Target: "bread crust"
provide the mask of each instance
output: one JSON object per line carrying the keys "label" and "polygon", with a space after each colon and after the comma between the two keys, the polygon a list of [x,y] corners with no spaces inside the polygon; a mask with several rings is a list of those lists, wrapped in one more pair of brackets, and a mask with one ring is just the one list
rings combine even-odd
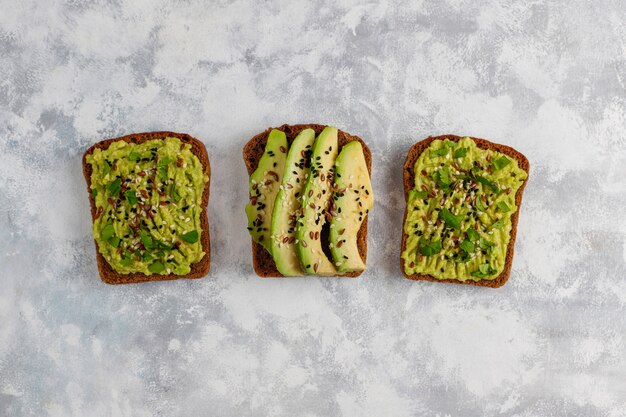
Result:
{"label": "bread crust", "polygon": [[[423,275],[417,274],[409,275],[405,272],[404,259],[400,255],[400,265],[402,273],[407,279],[470,285],[496,288],[504,285],[509,278],[512,264],[519,214],[521,209],[522,197],[524,189],[528,180],[528,175],[517,191],[515,196],[517,209],[511,217],[512,225],[510,240],[508,244],[504,269],[500,275],[494,280],[482,280],[476,281],[470,280],[462,281],[451,279],[438,279],[431,275]],[[465,136],[447,135],[429,137],[413,145],[408,152],[404,165],[403,174],[404,198],[407,203],[409,191],[414,187],[415,174],[414,169],[415,163],[423,151],[427,149],[434,140],[442,140],[446,139],[457,142]],[[516,160],[520,168],[529,174],[530,167],[528,159],[522,154],[509,146],[498,144],[479,138],[469,137],[482,149],[500,152]],[[401,254],[404,252],[408,235],[404,232],[404,226],[409,207],[405,206],[402,228]]]}
{"label": "bread crust", "polygon": [[82,162],[83,174],[87,183],[92,221],[96,221],[96,209],[95,202],[91,195],[91,182],[92,166],[86,162],[86,158],[97,149],[106,150],[111,143],[119,141],[139,144],[150,140],[174,137],[191,146],[192,153],[198,157],[204,169],[204,173],[209,177],[209,181],[205,184],[202,197],[200,218],[202,231],[201,236],[201,243],[205,256],[198,262],[192,264],[190,273],[183,275],[170,274],[166,275],[155,274],[147,275],[140,273],[120,274],[114,270],[98,250],[98,243],[94,240],[96,247],[96,256],[99,273],[102,281],[108,284],[122,284],[181,279],[182,278],[192,279],[204,277],[208,274],[210,267],[210,236],[207,209],[210,191],[210,183],[211,173],[208,155],[204,144],[197,139],[187,134],[164,131],[154,132],[138,133],[110,139],[104,140],[93,145],[83,154]]}
{"label": "bread crust", "polygon": [[[256,170],[259,161],[264,152],[269,134],[273,129],[283,131],[286,135],[289,146],[300,132],[305,129],[310,128],[315,131],[317,137],[327,125],[313,124],[305,124],[291,125],[285,124],[279,127],[268,128],[263,132],[258,134],[249,140],[242,150],[243,157],[249,176]],[[252,248],[253,266],[255,273],[261,277],[284,277],[278,270],[271,254],[261,245],[251,239],[252,243]],[[361,138],[339,130],[338,133],[338,140],[340,149],[346,144],[351,141],[359,141],[363,147],[363,151],[370,178],[372,170],[371,166],[372,158],[370,149]],[[368,216],[366,216],[357,234],[357,246],[363,262],[366,262],[367,252],[367,234]],[[336,277],[357,277],[361,275],[362,271],[340,274]]]}

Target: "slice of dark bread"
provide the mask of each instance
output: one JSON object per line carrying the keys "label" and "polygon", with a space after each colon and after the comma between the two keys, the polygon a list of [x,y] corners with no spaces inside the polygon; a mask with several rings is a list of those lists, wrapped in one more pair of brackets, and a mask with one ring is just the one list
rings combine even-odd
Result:
{"label": "slice of dark bread", "polygon": [[[430,275],[421,275],[419,274],[407,275],[404,266],[404,259],[400,258],[400,265],[403,275],[407,278],[413,280],[422,280],[460,284],[464,284],[496,288],[502,286],[509,278],[512,264],[517,228],[518,219],[522,201],[522,195],[528,179],[528,176],[516,193],[516,204],[518,208],[513,214],[511,218],[512,224],[512,228],[508,245],[504,270],[498,277],[492,280],[482,280],[476,281],[470,280],[462,281],[451,279],[438,279]],[[465,136],[447,135],[430,137],[417,143],[411,147],[405,161],[403,173],[404,195],[405,199],[408,203],[408,195],[410,190],[413,189],[415,177],[414,166],[416,161],[423,151],[427,149],[434,140],[443,140],[447,139],[457,142]],[[493,143],[483,139],[470,137],[478,147],[482,149],[500,152],[517,161],[519,167],[528,173],[530,166],[528,160],[523,154],[508,146]],[[404,225],[408,211],[406,206],[405,208],[403,222],[403,231],[401,245],[401,253],[405,251],[406,245],[407,235],[404,231]]]}
{"label": "slice of dark bread", "polygon": [[[264,152],[269,133],[274,129],[282,131],[286,134],[287,140],[290,145],[299,133],[305,129],[310,128],[315,131],[317,137],[327,125],[314,124],[284,125],[274,128],[269,128],[255,136],[247,142],[243,149],[243,157],[249,176],[256,170],[259,161]],[[252,247],[253,267],[255,272],[261,277],[284,277],[277,269],[272,256],[263,246],[252,240]],[[347,143],[355,140],[361,143],[368,170],[371,178],[371,163],[372,159],[370,150],[362,139],[339,130],[338,133],[338,140],[340,148]],[[368,216],[366,216],[362,223],[357,236],[357,244],[360,256],[365,263],[367,252],[367,232]],[[363,271],[336,275],[343,277],[358,277]]]}
{"label": "slice of dark bread", "polygon": [[112,142],[123,141],[139,144],[150,140],[174,137],[191,146],[192,153],[198,157],[209,180],[205,185],[202,197],[200,221],[202,230],[201,243],[205,255],[199,262],[192,264],[190,273],[183,275],[170,274],[166,275],[154,274],[148,275],[141,273],[122,274],[115,271],[101,254],[96,243],[96,256],[98,268],[102,281],[109,284],[121,284],[154,281],[173,280],[183,278],[200,278],[208,274],[210,267],[210,244],[209,225],[207,215],[207,206],[209,198],[210,180],[211,175],[208,154],[203,143],[187,134],[163,131],[161,132],[137,133],[102,141],[93,145],[84,153],[82,161],[83,173],[88,187],[92,221],[96,220],[96,209],[95,202],[91,195],[91,182],[92,166],[86,162],[86,157],[97,149],[107,149]]}

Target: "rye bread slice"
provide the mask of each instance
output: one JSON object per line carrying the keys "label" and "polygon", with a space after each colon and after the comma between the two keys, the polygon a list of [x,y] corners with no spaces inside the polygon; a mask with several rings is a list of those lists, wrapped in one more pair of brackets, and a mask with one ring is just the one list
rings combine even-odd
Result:
{"label": "rye bread slice", "polygon": [[115,271],[101,254],[98,249],[98,243],[94,240],[96,247],[96,256],[99,273],[103,282],[110,284],[122,284],[155,281],[173,280],[183,278],[200,278],[208,274],[210,267],[210,244],[209,225],[207,215],[207,206],[209,198],[210,180],[211,175],[208,154],[203,143],[189,135],[165,131],[157,132],[140,133],[104,140],[93,145],[84,153],[82,161],[83,172],[88,188],[92,221],[96,220],[96,209],[95,202],[91,195],[91,182],[92,166],[86,162],[86,157],[96,149],[107,149],[112,142],[122,141],[139,144],[154,139],[163,139],[167,137],[174,137],[191,146],[192,153],[198,157],[209,180],[205,185],[202,197],[200,221],[202,230],[201,243],[205,255],[199,262],[192,264],[190,273],[183,275],[170,274],[166,275],[155,274],[147,275],[140,273],[121,274]]}
{"label": "rye bread slice", "polygon": [[[305,129],[310,128],[315,131],[317,137],[327,125],[313,124],[288,125],[286,124],[279,127],[273,128],[269,128],[250,139],[243,149],[243,157],[249,176],[256,170],[259,161],[264,152],[268,137],[270,132],[274,129],[283,131],[286,135],[289,146],[300,132]],[[284,277],[278,270],[272,256],[264,247],[251,239],[252,245],[253,266],[255,273],[261,277]],[[356,140],[361,143],[368,170],[371,178],[371,151],[362,139],[358,137],[339,130],[338,133],[338,141],[340,149],[349,142]],[[367,233],[368,215],[364,219],[357,235],[357,244],[360,256],[365,263],[367,254]],[[363,271],[336,275],[343,277],[358,277]]]}
{"label": "rye bread slice", "polygon": [[[484,280],[474,281],[472,280],[460,281],[452,279],[438,279],[431,275],[421,275],[419,274],[407,275],[404,268],[404,259],[400,258],[400,265],[403,275],[407,278],[413,280],[424,280],[436,282],[442,282],[458,284],[464,284],[496,288],[505,284],[510,275],[514,251],[514,245],[516,237],[518,219],[522,201],[522,195],[528,179],[528,176],[517,191],[515,196],[517,209],[511,217],[512,224],[512,228],[506,254],[506,262],[503,272],[493,280]],[[430,137],[419,142],[412,146],[408,153],[404,166],[403,174],[404,194],[405,201],[408,201],[408,193],[414,186],[414,181],[415,177],[414,166],[416,161],[423,151],[427,149],[434,140],[443,140],[447,139],[456,142],[466,136],[446,135],[441,136]],[[470,137],[481,149],[496,151],[506,155],[511,158],[516,160],[520,168],[528,173],[530,167],[528,159],[522,154],[514,149],[508,146],[493,143],[484,139]],[[406,206],[405,208],[403,222],[403,230],[401,246],[401,253],[405,251],[406,245],[407,235],[404,231],[404,225],[408,211]]]}

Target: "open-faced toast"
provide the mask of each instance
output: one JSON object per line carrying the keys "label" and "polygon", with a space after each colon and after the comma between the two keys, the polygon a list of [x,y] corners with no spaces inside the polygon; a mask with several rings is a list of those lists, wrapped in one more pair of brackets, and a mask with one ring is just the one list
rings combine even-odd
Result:
{"label": "open-faced toast", "polygon": [[[165,138],[176,138],[184,145],[188,145],[191,152],[201,163],[201,171],[206,177],[200,190],[194,190],[201,194],[201,201],[199,205],[199,219],[201,230],[199,237],[201,248],[204,254],[200,260],[191,264],[189,272],[184,274],[166,273],[153,273],[135,272],[123,273],[117,272],[103,256],[96,239],[96,258],[101,279],[106,283],[112,284],[135,283],[149,281],[171,280],[182,278],[201,278],[208,273],[210,266],[210,246],[209,225],[207,215],[207,206],[209,198],[210,178],[210,165],[206,149],[202,142],[186,134],[163,131],[164,132],[138,133],[102,141],[93,145],[84,153],[82,161],[83,173],[90,193],[89,197],[92,219],[95,223],[102,210],[96,205],[95,194],[92,188],[92,180],[93,168],[87,159],[98,149],[103,151],[108,149],[113,144],[120,141],[135,144],[141,144],[148,141],[157,140],[165,140]],[[155,188],[147,187],[150,194],[145,198],[150,199],[157,191],[161,194],[160,200],[168,199],[166,204],[175,203],[169,200],[169,196],[165,194],[165,190],[160,191]],[[180,161],[173,160],[170,164],[177,165]],[[124,200],[123,191],[120,195],[120,199]],[[194,236],[186,238],[189,241],[193,240]],[[180,241],[171,243],[179,245]],[[195,238],[197,243],[198,236],[196,234]],[[157,211],[159,206],[152,210]],[[119,239],[115,243],[120,244]],[[155,171],[157,162],[155,160]],[[165,267],[169,266],[165,262]]]}
{"label": "open-faced toast", "polygon": [[[265,151],[270,133],[277,130],[285,133],[288,148],[300,133],[306,129],[312,129],[318,138],[327,126],[316,124],[301,124],[299,125],[285,125],[275,128],[269,128],[249,140],[243,150],[243,156],[249,176],[256,170]],[[266,248],[253,239],[252,246],[253,268],[260,277],[282,277],[271,254]],[[340,149],[350,142],[356,141],[360,143],[368,173],[371,176],[371,152],[362,139],[342,131],[337,130],[338,144]],[[364,263],[367,255],[367,215],[364,215],[356,239],[356,243],[360,257]],[[355,271],[338,274],[331,274],[349,277],[355,277],[360,275],[363,271]],[[324,252],[329,256],[330,250],[327,242],[323,247]],[[327,241],[328,235],[322,231],[322,239]]]}
{"label": "open-faced toast", "polygon": [[[516,209],[510,216],[510,233],[506,248],[503,270],[496,276],[491,276],[487,279],[468,279],[464,280],[436,277],[428,273],[420,272],[416,261],[410,263],[413,265],[406,265],[404,256],[407,250],[408,230],[413,233],[413,225],[407,223],[407,216],[409,212],[409,196],[411,192],[419,192],[439,201],[443,202],[446,198],[436,185],[431,188],[422,184],[423,189],[414,190],[416,182],[416,175],[422,175],[434,184],[435,182],[430,179],[432,172],[415,172],[415,165],[420,157],[431,145],[435,141],[441,141],[443,153],[448,151],[443,148],[446,143],[458,143],[464,138],[456,135],[443,135],[435,137],[430,137],[415,144],[409,151],[405,161],[403,175],[404,194],[407,205],[404,215],[401,251],[400,267],[406,278],[414,280],[422,280],[492,287],[501,287],[508,279],[510,274],[522,195],[527,181],[529,169],[529,163],[526,157],[511,147],[493,143],[483,139],[475,138],[468,138],[474,142],[478,149],[492,151],[505,155],[504,163],[509,164],[505,159],[510,158],[516,162],[519,169],[526,173],[525,178],[516,180],[518,187],[513,199]],[[489,181],[482,177],[477,180],[470,173],[470,178],[466,179],[468,194],[465,205],[475,213],[483,214],[471,205],[478,195],[480,187],[493,186]],[[416,254],[421,259],[425,259],[423,254],[435,253],[438,257],[441,250],[441,244],[436,248],[425,243],[423,252]],[[440,218],[424,218],[426,227],[446,226],[439,211]],[[464,231],[451,229],[452,235],[456,234],[460,236],[456,243],[453,239],[450,246],[456,249],[459,245],[459,241],[463,240]],[[473,244],[471,240],[467,245],[480,253],[477,240]],[[492,271],[486,267],[475,276],[486,275]],[[509,193],[510,189],[494,191],[494,205],[496,200],[495,195],[499,193]],[[454,160],[454,152],[451,148],[447,157]],[[454,174],[468,177],[462,172],[455,170]],[[422,230],[416,230],[415,233],[422,237]],[[432,214],[432,205],[430,205],[428,214]],[[415,224],[416,228],[420,229],[422,225]],[[455,185],[449,180],[451,188]],[[446,246],[444,241],[443,247],[444,252]],[[456,204],[464,204],[462,200]],[[509,208],[505,203],[503,208]],[[486,168],[491,172],[491,167]],[[444,254],[440,258],[444,260]],[[465,186],[465,182],[460,183]],[[441,180],[441,177],[435,178]]]}

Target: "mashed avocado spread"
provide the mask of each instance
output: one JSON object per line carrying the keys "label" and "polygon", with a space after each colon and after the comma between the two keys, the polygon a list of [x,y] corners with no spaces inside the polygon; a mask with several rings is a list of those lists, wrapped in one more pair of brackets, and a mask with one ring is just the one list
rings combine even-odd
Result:
{"label": "mashed avocado spread", "polygon": [[122,141],[113,142],[106,150],[97,149],[87,157],[87,162],[92,166],[91,191],[96,207],[96,219],[93,225],[93,232],[99,251],[117,273],[171,274],[183,275],[190,272],[191,264],[198,262],[204,255],[200,238],[202,231],[200,218],[203,192],[208,178],[204,173],[202,162],[192,153],[190,144],[185,144],[177,138],[168,137],[162,140],[152,140],[139,144]]}
{"label": "mashed avocado spread", "polygon": [[503,271],[512,226],[511,217],[516,211],[515,195],[528,174],[518,166],[516,160],[496,151],[480,149],[472,139],[466,137],[457,142],[434,140],[415,162],[415,186],[409,193],[404,231],[407,235],[406,247],[402,254],[405,272],[409,275],[416,274],[427,274],[439,279],[474,280],[493,280]]}

